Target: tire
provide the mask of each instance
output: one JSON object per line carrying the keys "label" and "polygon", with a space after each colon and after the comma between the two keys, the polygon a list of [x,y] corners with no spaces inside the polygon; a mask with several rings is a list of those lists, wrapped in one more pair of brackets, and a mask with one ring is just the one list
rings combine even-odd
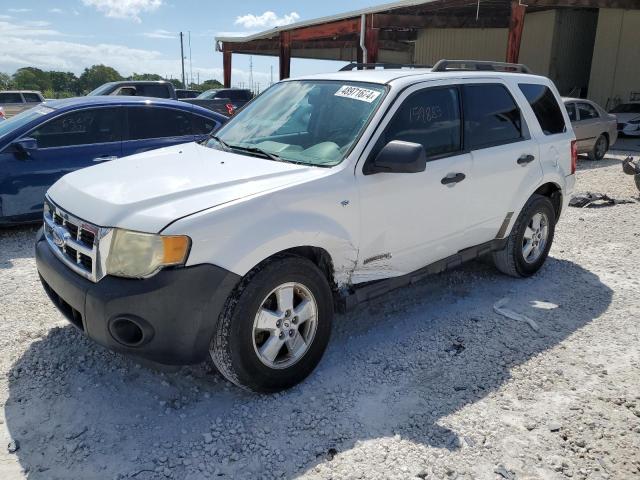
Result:
{"label": "tire", "polygon": [[[327,279],[315,264],[303,257],[291,256],[271,258],[246,275],[235,292],[230,296],[220,317],[210,348],[210,354],[214,363],[223,376],[241,388],[258,392],[269,393],[290,388],[305,379],[319,363],[329,341],[333,316],[333,298]],[[285,305],[284,310],[278,307]]]}
{"label": "tire", "polygon": [[[554,238],[556,220],[554,207],[549,198],[535,193],[527,202],[517,219],[508,238],[505,246],[500,250],[493,253],[493,258],[496,268],[503,273],[515,277],[528,277],[536,273],[543,266]],[[546,234],[541,230],[537,245],[530,251],[529,256],[525,257],[526,249],[532,245],[527,237],[531,237],[531,232],[538,233],[532,226],[535,217],[541,219],[540,226],[545,222]],[[544,245],[540,241],[544,236]],[[537,247],[537,256],[534,254]]]}
{"label": "tire", "polygon": [[592,150],[588,154],[590,160],[602,160],[609,148],[608,141],[606,136],[601,134],[597,139]]}

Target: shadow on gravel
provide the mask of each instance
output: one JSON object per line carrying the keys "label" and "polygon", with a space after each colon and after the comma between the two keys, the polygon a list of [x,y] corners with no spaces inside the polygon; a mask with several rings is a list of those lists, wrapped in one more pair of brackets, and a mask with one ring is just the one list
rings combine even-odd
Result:
{"label": "shadow on gravel", "polygon": [[585,155],[580,155],[578,159],[577,170],[580,171],[609,167],[613,165],[620,165],[620,174],[623,175],[621,164],[623,160],[619,159],[605,156],[602,160],[591,160]]}
{"label": "shadow on gravel", "polygon": [[0,227],[0,242],[3,248],[0,251],[0,269],[8,269],[14,266],[14,260],[20,258],[32,258],[34,254],[35,235],[40,225],[35,225],[8,227]]}
{"label": "shadow on gravel", "polygon": [[[163,373],[140,366],[135,361],[107,351],[89,341],[71,327],[52,329],[47,336],[33,343],[13,367],[9,375],[10,397],[4,407],[8,430],[21,447],[15,454],[31,479],[85,478],[188,479],[213,478],[292,478],[354,447],[355,442],[399,435],[407,441],[426,446],[449,449],[482,444],[483,437],[461,438],[445,426],[447,416],[499,389],[511,376],[510,369],[555,346],[603,313],[611,302],[612,291],[594,274],[571,262],[550,258],[545,268],[534,279],[516,280],[501,276],[483,264],[472,264],[389,294],[336,320],[332,341],[321,365],[307,382],[289,391],[271,396],[253,395],[232,387],[207,365],[189,367],[173,373]],[[507,295],[510,299],[508,307],[533,319],[540,328],[536,333],[528,324],[500,316],[493,311],[494,303]]]}

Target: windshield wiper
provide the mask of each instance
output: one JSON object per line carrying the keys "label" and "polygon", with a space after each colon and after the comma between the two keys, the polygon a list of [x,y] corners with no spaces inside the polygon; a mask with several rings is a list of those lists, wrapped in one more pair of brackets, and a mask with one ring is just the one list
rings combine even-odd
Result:
{"label": "windshield wiper", "polygon": [[214,140],[218,142],[223,148],[225,150],[229,151],[231,148],[226,142],[217,136],[212,134],[210,134],[206,140],[204,141],[205,145],[209,140]]}
{"label": "windshield wiper", "polygon": [[251,147],[238,145],[227,145],[228,148],[232,149],[260,155],[275,161],[287,161],[278,155],[267,151],[259,147],[254,147],[256,146]]}

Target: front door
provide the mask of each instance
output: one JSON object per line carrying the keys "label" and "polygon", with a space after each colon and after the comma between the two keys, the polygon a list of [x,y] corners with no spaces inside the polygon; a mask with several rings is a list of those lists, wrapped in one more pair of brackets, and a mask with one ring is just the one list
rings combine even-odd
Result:
{"label": "front door", "polygon": [[426,171],[418,173],[380,173],[369,175],[362,174],[362,159],[356,173],[360,197],[361,229],[358,263],[351,281],[356,283],[406,274],[457,252],[464,247],[465,220],[470,188],[471,156],[463,151],[459,88],[452,86],[439,86],[433,82],[428,83],[434,87],[425,88],[424,84],[411,88],[398,99],[395,109],[386,117],[391,119],[383,128],[373,146],[364,152],[364,159],[372,159],[391,140],[400,140],[424,145],[428,159]]}
{"label": "front door", "polygon": [[23,136],[36,139],[38,148],[26,156],[11,152],[3,153],[6,167],[9,174],[4,181],[6,185],[1,186],[3,216],[20,216],[27,219],[41,214],[44,196],[49,187],[65,174],[86,167],[117,158],[121,153],[122,109],[112,107],[87,109],[63,114],[36,128]]}

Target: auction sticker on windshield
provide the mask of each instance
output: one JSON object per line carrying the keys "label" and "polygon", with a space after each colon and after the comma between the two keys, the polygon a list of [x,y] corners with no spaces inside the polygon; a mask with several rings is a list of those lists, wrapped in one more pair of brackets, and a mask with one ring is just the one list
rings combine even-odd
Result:
{"label": "auction sticker on windshield", "polygon": [[369,89],[358,87],[346,85],[340,88],[335,94],[336,96],[354,99],[362,101],[369,103],[373,102],[380,94],[381,92]]}

